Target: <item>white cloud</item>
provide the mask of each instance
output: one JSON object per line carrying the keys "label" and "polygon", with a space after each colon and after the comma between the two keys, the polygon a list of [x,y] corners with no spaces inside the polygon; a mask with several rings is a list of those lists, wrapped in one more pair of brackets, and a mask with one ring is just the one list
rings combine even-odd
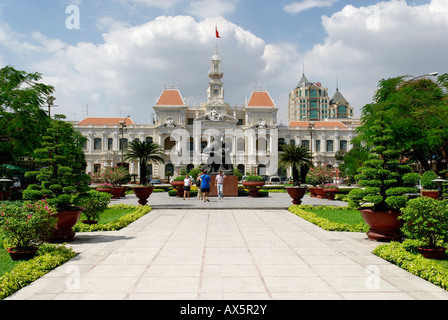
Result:
{"label": "white cloud", "polygon": [[[139,122],[148,122],[156,99],[162,91],[165,85],[177,84],[183,96],[193,105],[205,102],[208,83],[207,75],[210,68],[210,59],[214,52],[214,47],[218,43],[224,74],[226,101],[232,105],[242,106],[246,97],[250,96],[254,84],[259,81],[270,83],[266,78],[266,69],[272,74],[279,66],[273,54],[265,56],[266,46],[264,41],[251,33],[223,18],[202,20],[198,22],[189,16],[179,16],[171,17],[161,16],[150,22],[137,26],[116,26],[104,35],[103,44],[81,43],[64,47],[55,41],[53,46],[39,34],[35,35],[49,54],[48,58],[38,60],[31,66],[31,70],[37,70],[45,75],[44,80],[56,87],[56,95],[59,113],[64,113],[72,120],[76,112],[78,120],[84,114],[89,103],[89,116],[117,116],[129,114]],[[216,40],[215,35],[215,26],[217,20],[223,38]]]}
{"label": "white cloud", "polygon": [[160,9],[167,10],[180,3],[184,2],[186,0],[162,0],[164,1],[158,0],[117,0],[125,4],[142,6],[159,8]]}
{"label": "white cloud", "polygon": [[211,18],[223,16],[228,13],[232,13],[235,9],[238,0],[201,0],[197,1],[190,2],[190,8],[189,13],[202,18]]}
{"label": "white cloud", "polygon": [[288,5],[284,6],[284,9],[286,12],[295,14],[316,7],[322,8],[323,7],[329,7],[333,5],[333,3],[337,2],[339,0],[304,0],[300,2],[294,2]]}
{"label": "white cloud", "polygon": [[429,5],[412,6],[401,0],[393,0],[385,2],[379,2],[376,6],[362,7],[347,6],[330,17],[323,16],[322,21],[323,25],[328,35],[324,42],[315,46],[305,56],[308,77],[332,87],[338,76],[340,90],[352,104],[359,110],[365,104],[370,102],[380,79],[410,74],[416,76],[435,71],[442,73],[448,72],[446,62],[446,52],[448,52],[448,43],[444,41],[448,27],[448,19],[446,19],[446,11],[434,9],[447,8],[446,2],[435,0]]}

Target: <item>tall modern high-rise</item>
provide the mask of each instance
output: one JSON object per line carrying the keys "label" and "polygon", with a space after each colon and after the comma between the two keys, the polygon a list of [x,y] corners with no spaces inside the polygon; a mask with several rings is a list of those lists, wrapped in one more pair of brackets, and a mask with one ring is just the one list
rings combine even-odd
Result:
{"label": "tall modern high-rise", "polygon": [[353,117],[353,109],[350,104],[337,88],[335,93],[331,98],[328,94],[328,88],[323,87],[321,83],[317,82],[310,82],[304,74],[303,74],[296,88],[290,92],[288,104],[288,121],[324,121],[327,119],[345,119]]}

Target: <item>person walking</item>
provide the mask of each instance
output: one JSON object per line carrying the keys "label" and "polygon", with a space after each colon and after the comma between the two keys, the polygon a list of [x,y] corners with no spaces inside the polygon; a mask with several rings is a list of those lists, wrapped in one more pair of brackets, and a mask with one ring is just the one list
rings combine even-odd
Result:
{"label": "person walking", "polygon": [[197,194],[197,199],[199,200],[203,200],[203,196],[201,188],[202,179],[201,181],[201,175],[199,175],[196,180]]}
{"label": "person walking", "polygon": [[225,177],[226,177],[221,170],[220,170],[217,176],[216,175],[215,185],[217,189],[218,199],[223,199],[223,186]]}
{"label": "person walking", "polygon": [[188,201],[190,197],[190,190],[192,182],[190,176],[187,175],[184,180],[184,195],[183,200],[185,200],[185,197],[188,196]]}
{"label": "person walking", "polygon": [[204,170],[204,172],[202,176],[201,177],[202,182],[201,185],[201,190],[203,194],[204,203],[205,202],[210,202],[209,198],[210,190],[210,183],[211,179],[206,170]]}

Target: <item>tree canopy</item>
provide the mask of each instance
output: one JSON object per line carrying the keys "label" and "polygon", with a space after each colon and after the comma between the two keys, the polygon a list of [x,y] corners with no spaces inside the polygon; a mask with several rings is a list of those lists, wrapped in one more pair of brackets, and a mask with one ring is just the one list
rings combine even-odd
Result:
{"label": "tree canopy", "polygon": [[410,80],[405,76],[381,80],[373,99],[373,103],[365,105],[362,110],[362,126],[358,128],[358,136],[355,142],[363,141],[373,146],[375,137],[372,131],[375,121],[380,120],[390,130],[396,149],[401,151],[403,157],[419,162],[425,170],[429,170],[429,159],[443,159],[448,162],[448,128],[446,124],[448,120],[448,74],[444,74],[438,78],[437,82],[423,78],[414,78]]}
{"label": "tree canopy", "polygon": [[54,87],[40,83],[42,75],[39,73],[28,73],[24,71],[19,71],[10,66],[0,69],[0,156],[1,162],[8,162],[14,159],[21,160],[31,156],[34,150],[40,146],[42,136],[51,121],[50,117],[42,108],[54,92]]}

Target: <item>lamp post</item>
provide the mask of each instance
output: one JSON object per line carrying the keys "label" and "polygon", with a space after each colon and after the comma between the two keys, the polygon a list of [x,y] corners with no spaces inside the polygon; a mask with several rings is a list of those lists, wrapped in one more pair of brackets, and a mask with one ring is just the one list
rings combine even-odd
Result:
{"label": "lamp post", "polygon": [[310,142],[310,148],[311,156],[313,159],[313,147],[312,149],[313,141],[313,136],[315,132],[315,123],[313,122],[309,122],[309,125],[307,130],[311,137]]}
{"label": "lamp post", "polygon": [[444,179],[441,178],[441,177],[437,177],[439,178],[432,180],[432,181],[437,183],[438,189],[438,199],[441,199],[442,198],[443,186],[443,182],[448,181]]}
{"label": "lamp post", "polygon": [[124,120],[119,122],[119,123],[121,126],[121,160],[121,167],[123,167],[124,163],[123,164],[124,158],[124,128],[126,128],[126,120],[131,117],[129,116],[127,116]]}

